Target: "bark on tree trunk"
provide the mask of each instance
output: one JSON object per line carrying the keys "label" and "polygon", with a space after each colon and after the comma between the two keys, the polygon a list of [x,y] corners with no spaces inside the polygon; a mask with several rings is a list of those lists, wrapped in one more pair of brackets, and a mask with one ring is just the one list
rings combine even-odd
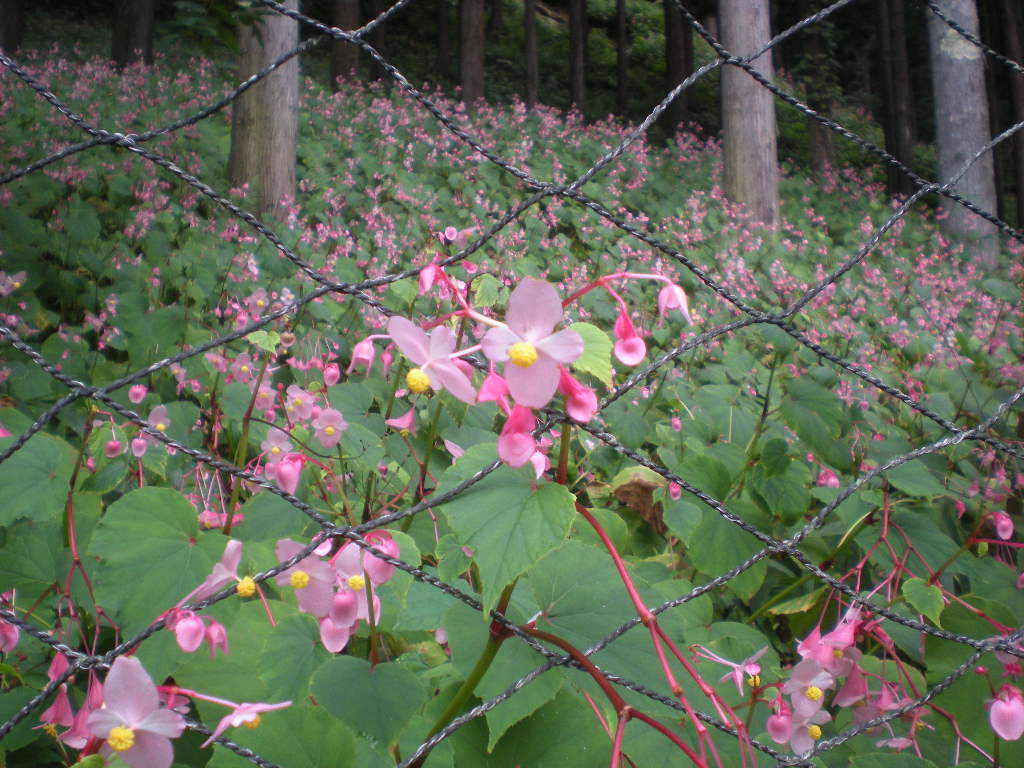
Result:
{"label": "bark on tree trunk", "polygon": [[[338,88],[338,78],[353,78],[353,73],[358,71],[360,49],[357,45],[348,42],[335,40],[332,44],[331,59],[331,78],[332,90],[336,92]],[[333,25],[349,32],[360,26],[359,0],[334,0],[333,7]]]}
{"label": "bark on tree trunk", "polygon": [[[942,183],[949,181],[969,159],[989,141],[989,110],[985,87],[983,53],[933,14],[929,14],[928,24],[935,111],[938,179]],[[941,204],[946,214],[940,225],[946,234],[964,241],[969,255],[983,270],[995,267],[999,244],[995,226],[952,201],[943,198]],[[987,151],[955,185],[954,190],[984,209],[993,212],[997,209],[992,154]],[[976,36],[978,31],[978,16],[974,0],[942,0],[939,4],[945,13]]]}
{"label": "bark on tree trunk", "polygon": [[0,49],[7,53],[12,53],[18,50],[23,42],[24,34],[24,0],[0,0]]}
{"label": "bark on tree trunk", "polygon": [[448,0],[437,0],[437,59],[436,66],[440,79],[447,80],[452,79],[452,54],[450,32],[450,10]]}
{"label": "bark on tree trunk", "polygon": [[585,103],[586,33],[585,26],[586,0],[569,0],[569,45],[570,67],[570,87],[571,103],[582,115],[585,111]]}
{"label": "bark on tree trunk", "polygon": [[[725,192],[730,199],[746,206],[755,220],[769,226],[777,225],[779,212],[776,128],[773,95],[736,66],[726,66],[722,73],[722,122]],[[719,28],[723,45],[735,56],[749,56],[770,39],[768,0],[719,0]],[[767,78],[773,77],[771,54],[764,54],[751,63]]]}
{"label": "bark on tree trunk", "polygon": [[[1000,126],[1004,124],[1003,109],[999,99],[1000,89],[999,79],[1003,74],[1001,67],[997,72],[987,61],[984,70],[987,97],[989,105],[989,135],[994,136],[1000,132]],[[1006,191],[1005,170],[1008,158],[1007,154],[1010,148],[1006,141],[995,147],[992,152],[996,198],[996,216],[1001,219],[1005,219],[1005,197]],[[995,27],[995,8],[992,0],[979,0],[978,10],[981,33],[980,37],[984,41],[994,42],[996,38]]]}
{"label": "bark on tree trunk", "polygon": [[[1007,55],[1015,61],[1021,62],[1024,57],[1024,44],[1021,27],[1024,23],[1020,10],[1013,0],[1000,0],[1000,16],[1005,37]],[[1016,210],[1016,224],[1018,228],[1024,226],[1024,132],[1019,132],[1013,137],[1014,182]],[[1009,75],[1010,81],[1010,97],[1014,123],[1024,122],[1024,75],[1011,71]]]}
{"label": "bark on tree trunk", "polygon": [[[878,7],[882,66],[882,87],[885,117],[884,128],[887,151],[906,166],[913,167],[913,116],[903,3],[890,0],[879,0]],[[887,186],[890,194],[909,196],[916,187],[906,174],[893,167],[887,167]]]}
{"label": "bark on tree trunk", "polygon": [[115,0],[113,10],[112,49],[111,56],[115,65],[119,69],[139,60],[150,66],[153,62],[153,29],[156,0]]}
{"label": "bark on tree trunk", "polygon": [[[294,198],[296,179],[296,154],[299,74],[297,58],[293,58],[234,101],[232,117],[232,138],[228,173],[233,186],[249,185],[249,197],[261,215],[270,214],[282,219],[286,211],[284,206]],[[239,63],[239,79],[244,80],[298,44],[298,25],[296,21],[276,13],[266,14],[255,26],[241,28],[238,35],[241,52]],[[298,0],[286,0],[285,6],[297,9]]]}
{"label": "bark on tree trunk", "polygon": [[524,21],[526,70],[525,101],[528,107],[534,106],[538,99],[539,75],[539,66],[536,21],[536,0],[524,0]]}
{"label": "bark on tree trunk", "polygon": [[504,27],[503,0],[492,0],[491,5],[491,12],[488,24],[489,31],[493,37],[501,34]]}
{"label": "bark on tree trunk", "polygon": [[[824,37],[824,21],[805,31],[806,55],[809,66],[807,73],[807,102],[810,107],[821,114],[828,114],[831,106],[830,98],[833,82],[830,72],[832,58],[828,54]],[[811,170],[819,179],[836,166],[835,153],[831,131],[816,120],[808,116],[807,120],[808,140]],[[807,0],[800,0],[798,5],[800,18],[806,18],[814,11]]]}
{"label": "bark on tree trunk", "polygon": [[628,32],[626,19],[625,0],[616,0],[616,110],[619,115],[624,115],[627,110],[628,94],[627,90],[628,76]]}
{"label": "bark on tree trunk", "polygon": [[[692,54],[692,32],[677,6],[670,1],[664,4],[665,46],[667,89],[673,89],[693,71]],[[666,117],[670,130],[674,132],[687,118],[688,108],[688,92],[683,90],[666,110]]]}
{"label": "bark on tree trunk", "polygon": [[484,0],[461,0],[461,12],[460,35],[461,39],[460,70],[462,89],[462,97],[468,108],[472,109],[477,101],[484,98],[485,25]]}

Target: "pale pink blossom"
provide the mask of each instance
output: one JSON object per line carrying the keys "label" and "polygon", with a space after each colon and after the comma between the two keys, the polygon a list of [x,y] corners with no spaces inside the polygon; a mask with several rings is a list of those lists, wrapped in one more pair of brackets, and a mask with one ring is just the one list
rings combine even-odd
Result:
{"label": "pale pink blossom", "polygon": [[137,384],[130,387],[128,393],[129,401],[134,404],[139,404],[144,400],[148,392],[147,387],[141,384]]}
{"label": "pale pink blossom", "polygon": [[671,283],[664,286],[659,292],[657,301],[659,317],[663,318],[667,316],[668,312],[674,309],[679,310],[682,315],[688,324],[692,324],[692,320],[689,313],[688,300],[686,294],[682,288],[674,283]]}
{"label": "pale pink blossom", "polygon": [[315,405],[315,400],[312,395],[296,385],[294,384],[288,386],[285,393],[285,402],[286,412],[293,421],[304,421],[311,418],[313,406]]}
{"label": "pale pink blossom", "polygon": [[394,316],[389,319],[388,333],[402,352],[417,366],[409,371],[405,380],[413,392],[422,392],[429,388],[438,391],[444,388],[461,401],[471,404],[476,402],[476,392],[465,372],[452,357],[455,350],[455,333],[446,326],[438,326],[429,335],[409,320],[399,316]]}
{"label": "pale pink blossom", "polygon": [[806,718],[821,709],[824,703],[825,691],[834,687],[835,681],[831,674],[815,659],[804,659],[793,668],[790,679],[782,686],[782,692],[791,695],[793,709],[798,718]]}
{"label": "pale pink blossom", "polygon": [[559,366],[560,377],[559,390],[565,397],[566,411],[570,417],[581,423],[587,423],[596,415],[598,408],[597,396],[593,389],[585,386],[573,377],[564,366]]}
{"label": "pale pink blossom", "polygon": [[840,487],[840,481],[835,472],[828,468],[822,467],[817,478],[817,485],[821,487],[837,488]]}
{"label": "pale pink blossom", "polygon": [[123,452],[124,448],[123,444],[117,440],[109,440],[104,445],[104,455],[109,459],[115,458]]}
{"label": "pale pink blossom", "polygon": [[261,713],[281,709],[291,705],[291,700],[274,704],[260,703],[244,703],[237,705],[233,711],[221,719],[207,740],[200,747],[204,748],[212,743],[229,727],[236,727],[246,724],[257,722]]}
{"label": "pale pink blossom", "polygon": [[638,334],[627,312],[623,307],[614,325],[614,333],[617,340],[614,346],[614,352],[617,359],[625,365],[634,366],[640,363],[646,355],[646,344]]}
{"label": "pale pink blossom", "polygon": [[491,328],[482,339],[481,346],[490,360],[505,363],[504,376],[513,399],[522,405],[537,408],[547,405],[554,395],[559,384],[559,365],[569,365],[584,353],[583,339],[575,331],[568,329],[555,332],[554,328],[562,321],[563,309],[556,289],[550,283],[526,277],[513,291],[509,299],[505,326]]}
{"label": "pale pink blossom", "polygon": [[746,659],[740,662],[733,662],[722,657],[701,645],[695,645],[691,647],[696,656],[720,663],[731,669],[720,678],[721,683],[731,678],[741,696],[744,694],[744,686],[749,678],[754,678],[756,683],[760,682],[758,678],[762,667],[757,661],[768,651],[768,645],[762,648]]}
{"label": "pale pink blossom", "polygon": [[0,652],[7,653],[13,651],[18,644],[20,637],[20,628],[16,625],[10,623],[0,618]]}
{"label": "pale pink blossom", "polygon": [[215,658],[217,650],[225,655],[229,655],[229,648],[227,631],[223,624],[211,618],[209,625],[205,628],[204,638],[209,646],[211,658]]}
{"label": "pale pink blossom", "polygon": [[406,413],[401,416],[385,420],[385,424],[389,426],[403,434],[408,433],[415,436],[416,432],[415,413],[415,408],[410,408]]}
{"label": "pale pink blossom", "polygon": [[1013,536],[1014,530],[1014,526],[1012,518],[1004,511],[998,511],[992,513],[991,517],[998,537],[1003,540],[1008,540]]}
{"label": "pale pink blossom", "polygon": [[338,383],[341,373],[338,364],[332,362],[324,366],[323,371],[323,377],[324,385],[329,388]]}
{"label": "pale pink blossom", "polygon": [[332,448],[340,441],[342,433],[347,429],[348,425],[340,412],[332,408],[323,409],[312,421],[317,440],[326,448]]}
{"label": "pale pink blossom", "polygon": [[294,495],[297,488],[302,468],[305,462],[305,457],[301,454],[291,453],[286,455],[276,464],[275,474],[277,485],[286,493]]}
{"label": "pale pink blossom", "polygon": [[169,768],[174,760],[170,739],[179,737],[186,726],[182,716],[176,712],[162,707],[156,687],[138,659],[120,655],[113,663],[106,678],[103,690],[103,708],[89,713],[88,726],[93,735],[106,741],[100,752],[106,755],[116,751],[121,760],[133,768]]}
{"label": "pale pink blossom", "polygon": [[778,744],[788,743],[792,735],[793,729],[793,719],[791,709],[780,692],[772,705],[774,712],[767,720],[766,727],[770,737]]}
{"label": "pale pink blossom", "polygon": [[[350,363],[346,370],[346,374],[351,374],[356,367],[364,367],[367,374],[372,366],[376,356],[376,350],[372,338],[369,337],[357,342],[353,348]],[[326,379],[326,370],[325,372],[325,381]]]}
{"label": "pale pink blossom", "polygon": [[1018,687],[1008,684],[1003,684],[993,699],[986,702],[989,709],[989,721],[993,730],[1000,738],[1010,741],[1014,741],[1024,736],[1024,696]]}
{"label": "pale pink blossom", "polygon": [[283,430],[272,426],[268,431],[267,437],[261,444],[261,449],[266,463],[271,464],[275,464],[279,462],[287,455],[291,452],[294,446],[289,439],[289,434]]}
{"label": "pale pink blossom", "polygon": [[[336,572],[328,563],[310,555],[276,576],[274,581],[280,586],[290,586],[294,588],[300,611],[311,614],[319,618],[325,617],[330,612],[336,578]],[[297,554],[304,549],[303,545],[289,539],[282,539],[275,545],[275,555],[279,562],[284,562]]]}
{"label": "pale pink blossom", "polygon": [[536,420],[532,410],[525,406],[517,404],[512,410],[505,423],[500,433],[497,445],[498,454],[502,461],[511,467],[516,468],[525,465],[536,451],[536,442],[531,433],[536,426]]}

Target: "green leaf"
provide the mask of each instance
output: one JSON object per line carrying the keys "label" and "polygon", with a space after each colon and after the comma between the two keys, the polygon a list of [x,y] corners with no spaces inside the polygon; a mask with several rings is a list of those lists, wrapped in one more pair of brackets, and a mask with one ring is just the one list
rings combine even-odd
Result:
{"label": "green leaf", "polygon": [[884,475],[894,487],[911,496],[928,497],[947,494],[947,490],[939,480],[919,461],[911,461],[891,469]]}
{"label": "green leaf", "polygon": [[276,697],[297,701],[307,696],[309,691],[309,684],[314,672],[330,655],[320,641],[318,624],[307,615],[300,615],[295,607],[287,604],[274,607],[278,622],[276,628],[266,630],[266,644],[262,654],[259,675]]}
{"label": "green leaf", "polygon": [[[688,551],[691,560],[698,570],[712,578],[720,576],[743,562],[750,556],[762,549],[762,545],[752,536],[715,513],[706,513],[702,522],[692,537],[693,544]],[[768,563],[763,559],[728,582],[726,586],[744,601],[749,601],[759,589],[764,580]]]}
{"label": "green leaf", "polygon": [[[566,537],[575,514],[574,496],[562,485],[546,483],[537,487],[530,468],[515,470],[502,466],[443,506],[443,512],[461,544],[470,547],[480,572],[485,615],[493,608],[501,591],[546,554],[559,546]],[[446,493],[493,462],[496,451],[491,443],[471,447],[442,477],[436,493]]]}
{"label": "green leaf", "polygon": [[474,304],[480,307],[492,307],[497,303],[500,297],[500,292],[502,288],[502,283],[489,273],[484,273],[479,275],[472,281]]}
{"label": "green leaf", "polygon": [[[0,485],[4,490],[4,503],[0,512],[0,525],[6,525],[22,517],[39,521],[59,519],[63,513],[76,454],[69,444],[58,438],[45,433],[38,433],[33,437],[0,466]],[[9,445],[13,438],[6,438],[0,442],[0,447]]]}
{"label": "green leaf", "polygon": [[612,382],[612,368],[611,363],[612,343],[607,334],[596,326],[583,322],[578,322],[571,325],[570,329],[576,331],[583,339],[585,347],[583,354],[573,363],[573,368],[579,371],[591,374],[605,385],[610,387]]}
{"label": "green leaf", "polygon": [[397,737],[407,720],[419,709],[425,698],[425,692],[415,674],[397,663],[384,663],[371,667],[366,660],[350,656],[337,656],[327,660],[315,673],[311,687],[312,694],[330,713],[355,729],[385,744],[391,744]]}
{"label": "green leaf", "polygon": [[275,331],[268,331],[258,330],[251,333],[246,337],[249,342],[255,346],[271,354],[274,354],[280,342],[280,334]]}
{"label": "green leaf", "polygon": [[938,586],[931,584],[920,578],[914,578],[904,582],[902,589],[903,594],[909,604],[920,613],[931,619],[936,626],[941,626],[940,619],[944,604],[941,590]]}
{"label": "green leaf", "polygon": [[95,583],[97,600],[106,610],[117,612],[124,632],[134,632],[149,624],[163,611],[171,607],[204,580],[223,552],[226,539],[215,532],[199,533],[197,511],[180,493],[168,488],[145,487],[130,492],[110,506],[97,527],[89,547],[89,554],[102,559]]}

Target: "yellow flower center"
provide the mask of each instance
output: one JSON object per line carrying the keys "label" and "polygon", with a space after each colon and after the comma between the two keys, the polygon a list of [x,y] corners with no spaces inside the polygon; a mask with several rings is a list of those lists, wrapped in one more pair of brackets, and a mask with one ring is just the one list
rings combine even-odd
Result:
{"label": "yellow flower center", "polygon": [[808,686],[805,690],[805,696],[809,699],[813,701],[817,701],[821,699],[823,695],[823,692],[821,688],[811,685],[813,686]]}
{"label": "yellow flower center", "polygon": [[294,408],[295,407],[301,407],[303,404],[303,400],[300,398],[296,397],[293,401]]}
{"label": "yellow flower center", "polygon": [[254,580],[250,577],[246,576],[239,581],[236,587],[236,591],[239,596],[245,598],[252,597],[256,591],[256,585]]}
{"label": "yellow flower center", "polygon": [[822,730],[817,724],[812,724],[807,727],[807,733],[814,741],[820,738],[822,734]]}
{"label": "yellow flower center", "polygon": [[263,308],[266,304],[266,302],[262,299],[257,299],[256,304],[257,308]]}
{"label": "yellow flower center", "polygon": [[328,436],[333,436],[331,435],[335,434],[335,430],[332,426],[328,426],[324,428],[324,434]]}
{"label": "yellow flower center", "polygon": [[161,422],[156,424],[155,427],[156,430],[162,433],[162,432],[166,431],[167,426],[166,424]]}
{"label": "yellow flower center", "polygon": [[12,286],[16,289],[20,289],[22,287],[22,283],[19,281],[14,281]]}
{"label": "yellow flower center", "polygon": [[844,652],[841,648],[837,648],[833,650],[833,654],[835,658],[840,659],[844,657]]}
{"label": "yellow flower center", "polygon": [[261,722],[261,715],[257,714],[250,720],[245,722],[244,724],[246,728],[253,729],[257,728]]}
{"label": "yellow flower center", "polygon": [[746,681],[748,686],[752,688],[756,688],[760,687],[761,682],[760,675],[749,675]]}
{"label": "yellow flower center", "polygon": [[520,367],[527,368],[534,364],[538,358],[538,354],[535,346],[529,342],[518,342],[510,346],[508,350],[509,358],[511,362]]}
{"label": "yellow flower center", "polygon": [[249,373],[250,369],[248,365],[242,365],[240,369],[242,373]]}
{"label": "yellow flower center", "polygon": [[430,377],[419,367],[410,369],[406,376],[406,383],[410,390],[415,393],[421,393],[430,388]]}
{"label": "yellow flower center", "polygon": [[271,453],[275,455],[277,455],[281,453],[281,448],[277,446],[273,446],[271,449]]}
{"label": "yellow flower center", "polygon": [[110,730],[107,740],[108,744],[113,751],[118,752],[126,751],[134,746],[135,740],[134,733],[130,728],[123,726],[116,726]]}
{"label": "yellow flower center", "polygon": [[365,580],[363,576],[358,574],[350,576],[347,582],[349,588],[355,591],[362,591],[365,587]]}
{"label": "yellow flower center", "polygon": [[43,725],[43,730],[50,736],[56,738],[59,733],[57,725],[54,723],[47,723]]}
{"label": "yellow flower center", "polygon": [[309,575],[306,571],[297,570],[292,573],[290,577],[290,583],[293,588],[298,589],[302,589],[308,586],[310,579]]}

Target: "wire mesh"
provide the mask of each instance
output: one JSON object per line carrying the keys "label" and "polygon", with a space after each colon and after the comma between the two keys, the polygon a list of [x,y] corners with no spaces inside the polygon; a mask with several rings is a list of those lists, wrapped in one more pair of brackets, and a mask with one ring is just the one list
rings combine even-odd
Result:
{"label": "wire mesh", "polygon": [[[628,135],[569,184],[538,179],[480,143],[366,41],[367,35],[413,1],[400,0],[364,27],[346,32],[269,0],[260,0],[265,7],[293,19],[316,34],[240,84],[225,97],[187,117],[140,134],[126,134],[92,125],[6,54],[0,53],[1,64],[90,138],[0,176],[0,185],[8,184],[77,153],[105,145],[133,154],[181,181],[245,223],[318,286],[309,293],[227,334],[157,362],[102,386],[68,376],[9,327],[0,327],[5,342],[67,388],[67,393],[42,414],[0,454],[2,464],[65,409],[79,400],[93,400],[137,426],[142,433],[216,470],[278,495],[317,524],[321,532],[295,556],[253,577],[258,583],[288,570],[328,538],[342,537],[479,612],[484,608],[475,596],[375,547],[363,537],[371,531],[438,507],[466,491],[501,465],[498,460],[449,491],[357,526],[340,526],[259,475],[169,437],[112,397],[115,392],[162,370],[247,336],[329,294],[346,294],[387,316],[395,312],[367,291],[418,275],[423,267],[396,271],[358,282],[336,282],[324,276],[256,216],[146,145],[152,140],[196,124],[229,106],[242,94],[286,62],[328,40],[357,45],[400,88],[468,148],[523,183],[530,192],[464,248],[439,263],[444,267],[466,259],[546,198],[563,198],[586,208],[631,238],[671,259],[738,312],[741,317],[695,335],[631,374],[599,404],[602,411],[687,354],[731,333],[762,325],[774,326],[824,360],[941,427],[947,434],[863,472],[847,485],[793,536],[780,541],[750,524],[719,499],[593,424],[577,425],[595,440],[663,477],[760,542],[762,549],[723,574],[651,609],[661,614],[717,589],[767,557],[786,557],[854,604],[862,604],[877,615],[925,635],[961,644],[973,651],[955,669],[913,701],[818,743],[810,755],[800,759],[754,739],[751,746],[780,765],[801,765],[865,731],[898,718],[935,698],[975,666],[984,654],[994,650],[1023,656],[1016,644],[1024,635],[1024,627],[1009,636],[975,638],[926,624],[865,600],[859,593],[818,566],[799,546],[842,504],[873,479],[901,465],[967,441],[982,441],[1001,454],[1023,459],[1022,449],[990,433],[1024,397],[1022,387],[976,425],[959,425],[939,415],[919,398],[876,376],[866,368],[819,345],[798,324],[802,310],[862,263],[921,198],[943,195],[995,225],[1005,236],[1024,243],[1024,234],[954,191],[956,184],[978,159],[1024,128],[1024,122],[1012,126],[976,152],[953,178],[934,182],[923,178],[884,150],[812,108],[759,73],[750,61],[856,1],[844,0],[830,4],[776,36],[753,56],[735,57],[677,0],[671,0],[718,57],[675,86]],[[647,132],[675,98],[703,78],[726,66],[738,67],[789,106],[908,176],[918,187],[851,255],[793,302],[770,313],[755,308],[665,240],[629,222],[581,190]],[[76,672],[109,667],[115,658],[134,649],[165,626],[164,618],[102,655],[91,655],[66,645],[10,610],[0,610],[0,617],[67,658],[69,666],[0,727],[0,738],[40,707]],[[539,665],[500,694],[462,714],[401,762],[409,767],[467,723],[497,707],[551,669],[577,663],[534,639],[497,611],[491,616],[539,654]],[[996,63],[1022,74],[1022,66],[982,43],[928,0],[928,9]],[[669,709],[683,710],[679,702],[608,670],[601,670],[607,679]],[[589,656],[609,646],[641,622],[636,618],[615,628],[585,652]],[[258,766],[276,766],[245,747],[222,736],[215,741]],[[233,586],[186,608],[198,611],[235,593]],[[538,432],[569,420],[565,413],[549,409]],[[699,711],[700,720],[735,736],[737,730],[713,716]],[[211,730],[191,719],[187,726],[208,736]]]}

